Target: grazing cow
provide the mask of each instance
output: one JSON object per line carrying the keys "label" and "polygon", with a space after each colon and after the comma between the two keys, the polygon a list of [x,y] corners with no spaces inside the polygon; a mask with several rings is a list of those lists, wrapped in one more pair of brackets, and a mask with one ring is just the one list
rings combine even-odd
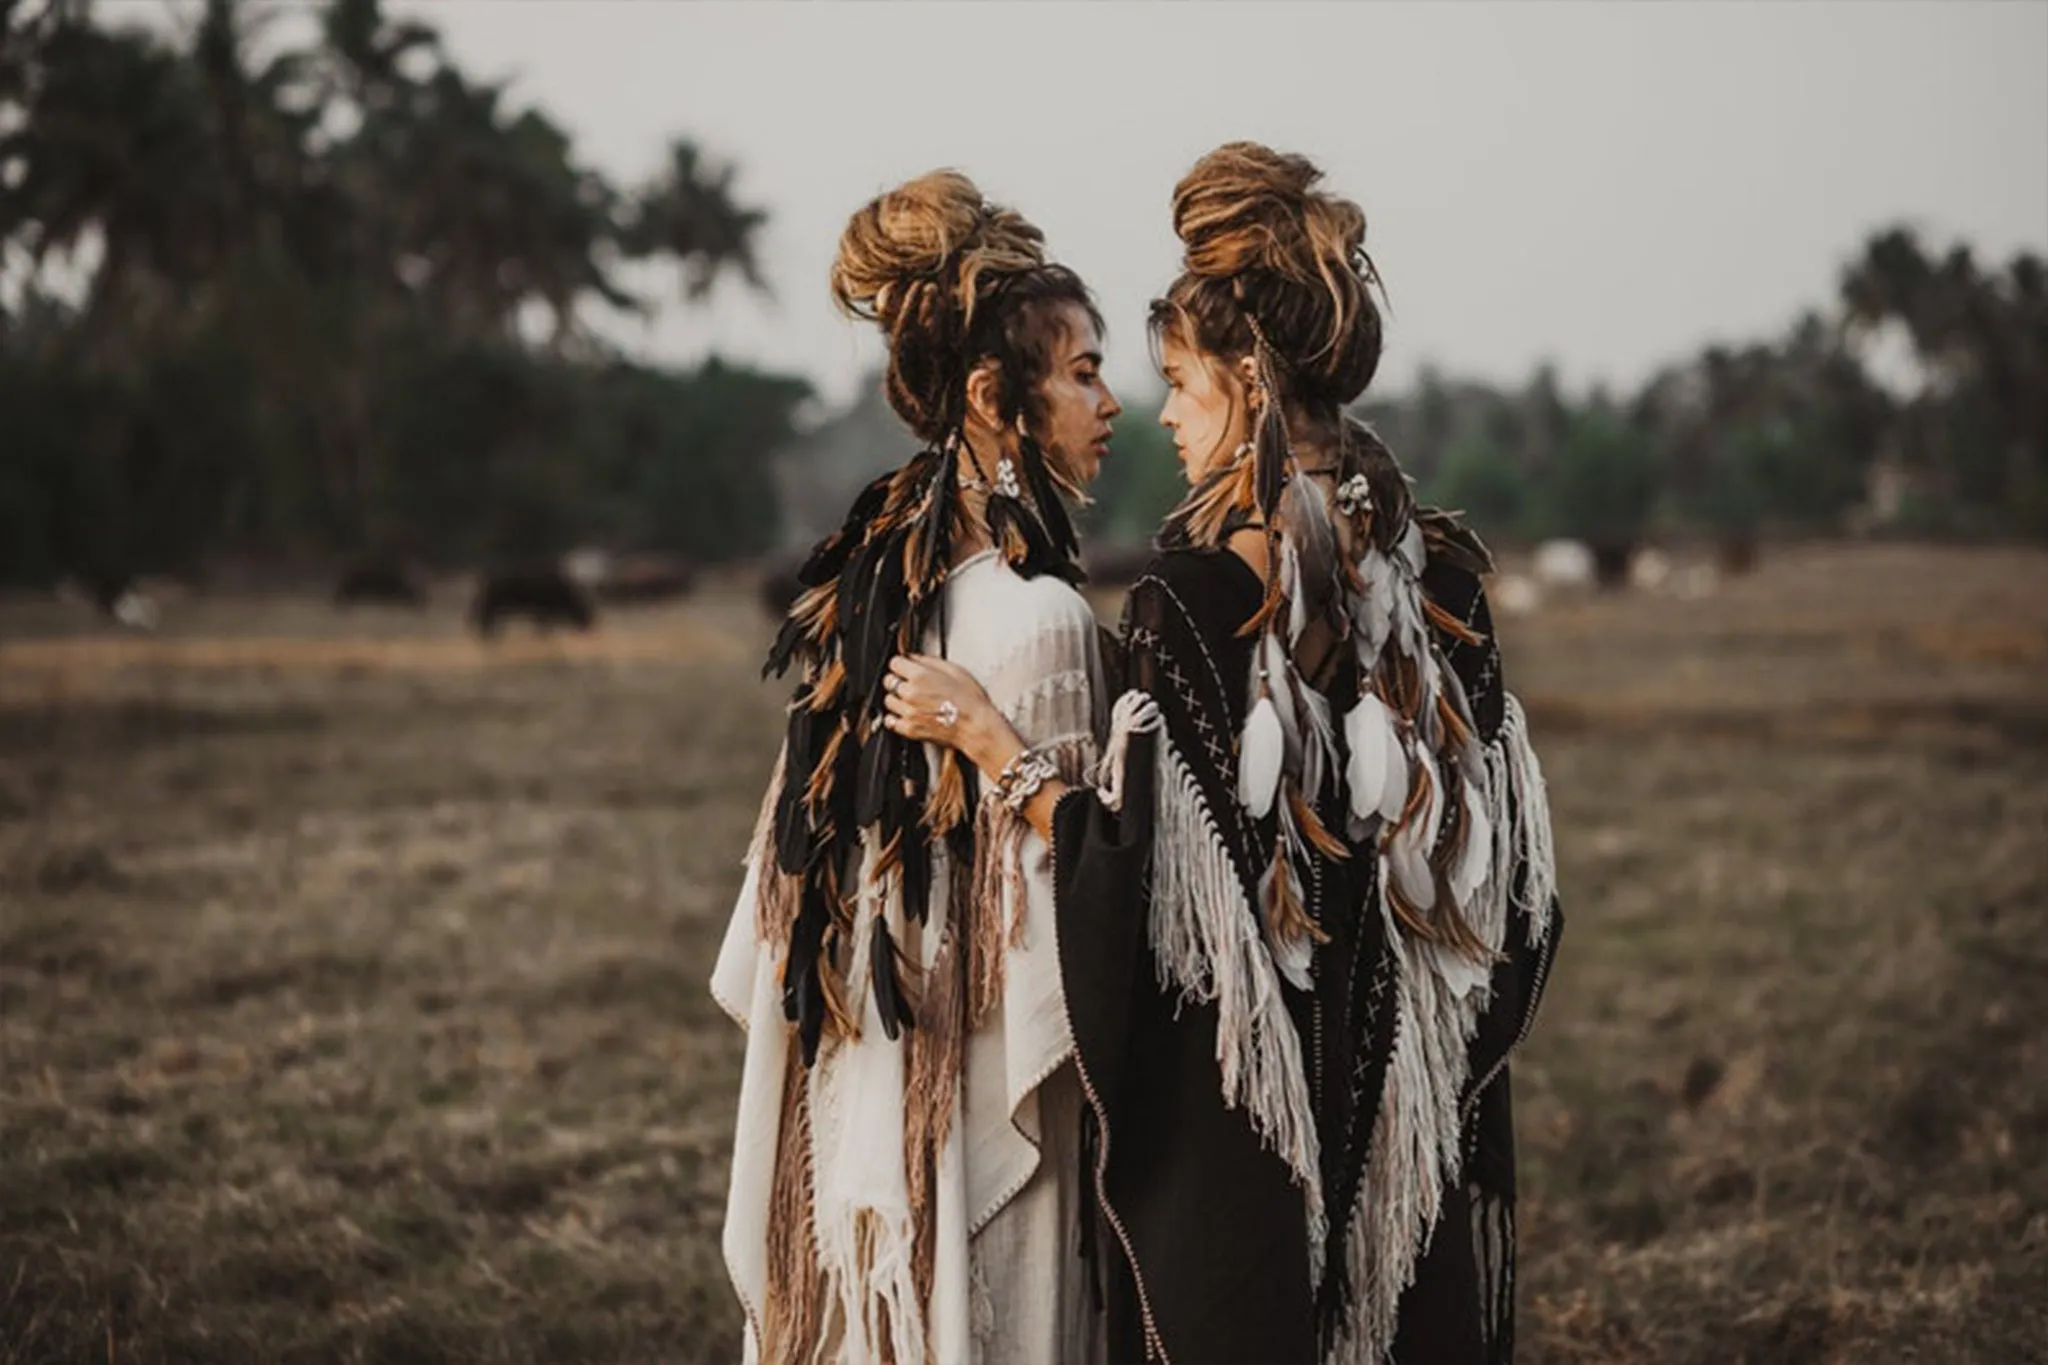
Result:
{"label": "grazing cow", "polygon": [[1759,536],[1754,532],[1731,531],[1717,538],[1715,545],[1715,562],[1722,574],[1731,577],[1747,574],[1756,568],[1759,557]]}
{"label": "grazing cow", "polygon": [[506,619],[524,616],[542,631],[561,623],[586,632],[595,625],[596,611],[588,595],[555,566],[495,571],[485,575],[472,606],[471,621],[480,635],[491,638]]}
{"label": "grazing cow", "polygon": [[1636,544],[1631,540],[1597,540],[1591,543],[1595,581],[1602,590],[1612,591],[1626,586],[1629,580],[1630,567],[1636,552]]}
{"label": "grazing cow", "polygon": [[1673,572],[1673,564],[1668,556],[1653,546],[1638,552],[1629,568],[1628,577],[1630,587],[1643,591],[1655,592],[1666,586]]}
{"label": "grazing cow", "polygon": [[419,578],[401,565],[387,562],[369,562],[351,566],[341,576],[334,587],[333,602],[338,609],[361,604],[424,608],[428,601],[428,592]]}
{"label": "grazing cow", "polygon": [[130,630],[152,632],[161,624],[162,614],[157,601],[137,587],[130,587],[114,601],[110,614],[117,623]]}
{"label": "grazing cow", "polygon": [[695,587],[695,565],[679,557],[648,554],[625,557],[611,562],[594,586],[597,597],[607,603],[638,603],[653,602],[688,596]]}
{"label": "grazing cow", "polygon": [[1488,600],[1493,610],[1504,617],[1520,617],[1530,615],[1541,606],[1542,591],[1536,580],[1520,574],[1502,573],[1495,576],[1487,589]]}
{"label": "grazing cow", "polygon": [[104,618],[130,630],[153,631],[161,624],[162,612],[155,596],[132,574],[115,570],[85,570],[58,583],[55,594],[59,600],[88,607]]}
{"label": "grazing cow", "polygon": [[1594,554],[1584,543],[1572,540],[1549,540],[1538,545],[1533,553],[1532,573],[1539,584],[1552,588],[1590,588],[1595,580]]}

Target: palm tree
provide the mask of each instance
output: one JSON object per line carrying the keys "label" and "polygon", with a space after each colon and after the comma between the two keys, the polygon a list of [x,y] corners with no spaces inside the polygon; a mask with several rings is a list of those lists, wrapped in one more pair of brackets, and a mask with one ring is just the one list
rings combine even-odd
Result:
{"label": "palm tree", "polygon": [[740,205],[733,195],[734,167],[709,165],[693,142],[681,139],[672,143],[664,170],[634,196],[621,244],[628,257],[674,256],[678,264],[686,298],[701,300],[725,271],[736,271],[755,291],[768,291],[756,254],[758,234],[767,220],[765,211]]}
{"label": "palm tree", "polygon": [[0,239],[15,244],[38,270],[53,253],[69,253],[97,240],[102,256],[91,287],[87,329],[103,335],[115,315],[131,325],[142,312],[174,302],[177,287],[197,282],[218,265],[225,246],[219,191],[221,166],[197,83],[177,53],[140,31],[105,31],[68,17],[52,24],[19,70],[23,117],[0,141],[0,164],[14,187],[0,205]]}

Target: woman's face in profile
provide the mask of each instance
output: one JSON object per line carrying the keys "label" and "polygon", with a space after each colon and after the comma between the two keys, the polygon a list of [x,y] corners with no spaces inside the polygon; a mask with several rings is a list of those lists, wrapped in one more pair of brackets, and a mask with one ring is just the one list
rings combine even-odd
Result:
{"label": "woman's face in profile", "polygon": [[1168,334],[1160,348],[1161,373],[1168,386],[1168,395],[1158,421],[1173,434],[1178,456],[1190,485],[1197,483],[1229,459],[1246,437],[1248,412],[1242,389],[1221,363]]}
{"label": "woman's face in profile", "polygon": [[1108,452],[1113,420],[1122,410],[1102,375],[1102,341],[1091,318],[1079,304],[1062,304],[1048,373],[1041,389],[1043,424],[1036,436],[1058,478],[1077,489],[1085,489],[1096,477]]}

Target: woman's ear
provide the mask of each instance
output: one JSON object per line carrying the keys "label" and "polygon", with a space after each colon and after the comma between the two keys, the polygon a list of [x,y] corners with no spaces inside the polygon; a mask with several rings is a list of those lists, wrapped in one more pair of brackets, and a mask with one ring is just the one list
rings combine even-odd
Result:
{"label": "woman's ear", "polygon": [[977,365],[967,378],[966,391],[968,414],[971,419],[987,428],[1000,429],[1004,425],[1001,413],[1001,378],[997,362],[991,359]]}
{"label": "woman's ear", "polygon": [[1237,374],[1247,393],[1255,391],[1259,383],[1258,365],[1254,355],[1248,353],[1240,358],[1236,365]]}

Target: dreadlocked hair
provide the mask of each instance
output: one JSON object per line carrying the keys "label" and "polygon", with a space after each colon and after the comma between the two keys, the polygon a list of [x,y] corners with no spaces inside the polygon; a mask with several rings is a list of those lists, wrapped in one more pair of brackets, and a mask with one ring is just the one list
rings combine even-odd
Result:
{"label": "dreadlocked hair", "polygon": [[[822,1036],[855,1031],[845,976],[857,946],[854,913],[862,878],[894,880],[907,921],[923,926],[930,915],[933,846],[943,840],[958,877],[973,863],[979,776],[957,752],[943,748],[933,771],[921,746],[886,729],[883,685],[892,655],[919,650],[934,626],[944,638],[943,589],[968,522],[957,469],[969,374],[984,363],[996,366],[1003,417],[1021,431],[1018,487],[989,497],[988,531],[1018,573],[1080,579],[1077,541],[1059,496],[1063,480],[1027,432],[1044,419],[1042,391],[1066,305],[1078,306],[1100,330],[1100,313],[1076,274],[1044,260],[1041,231],[1012,210],[988,204],[970,179],[939,170],[883,194],[851,216],[831,273],[831,293],[844,312],[878,324],[889,344],[886,396],[924,447],[904,465],[874,480],[856,497],[841,527],[818,543],[797,575],[801,590],[768,653],[763,676],[801,672],[789,709],[782,784],[773,815],[775,870],[797,883],[782,972],[784,1015],[796,1025],[803,1062],[813,1063]],[[917,1025],[917,992],[885,921],[875,919],[866,959],[883,1028],[892,1040]],[[869,839],[877,856],[863,866]]]}
{"label": "dreadlocked hair", "polygon": [[[1340,847],[1327,822],[1340,819],[1353,840],[1375,840],[1387,904],[1411,934],[1477,955],[1485,951],[1451,885],[1474,823],[1465,807],[1468,783],[1481,761],[1468,705],[1430,630],[1445,628],[1421,591],[1426,521],[1394,456],[1371,430],[1343,413],[1375,377],[1382,349],[1381,279],[1364,247],[1365,216],[1356,203],[1316,188],[1323,174],[1310,160],[1248,142],[1232,142],[1202,157],[1174,189],[1173,222],[1184,249],[1182,271],[1148,312],[1154,348],[1171,339],[1204,359],[1234,395],[1242,389],[1237,368],[1249,356],[1254,377],[1249,451],[1212,469],[1168,516],[1162,545],[1217,546],[1248,525],[1263,524],[1268,542],[1266,592],[1241,633],[1256,636],[1240,773],[1275,775],[1245,780],[1239,797],[1257,818],[1275,820],[1274,859],[1265,876],[1269,937],[1302,947],[1317,934],[1287,889],[1299,876],[1288,864]],[[1349,715],[1334,716],[1330,696],[1358,696]]]}

